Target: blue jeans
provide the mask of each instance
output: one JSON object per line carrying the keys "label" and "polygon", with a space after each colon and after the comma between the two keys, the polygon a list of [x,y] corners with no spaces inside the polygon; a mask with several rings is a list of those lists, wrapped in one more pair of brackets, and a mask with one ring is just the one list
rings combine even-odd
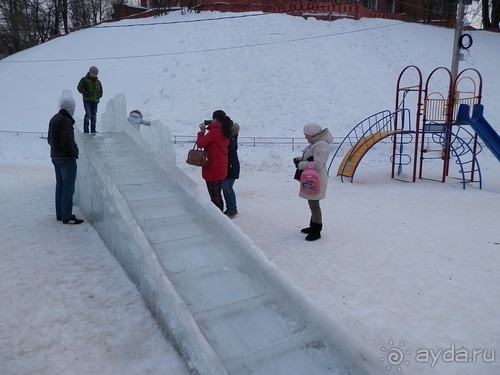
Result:
{"label": "blue jeans", "polygon": [[96,102],[88,101],[84,101],[84,105],[85,113],[83,125],[84,127],[84,132],[89,132],[89,120],[90,122],[90,131],[92,132],[96,132],[96,125],[97,113],[98,103]]}
{"label": "blue jeans", "polygon": [[229,211],[237,211],[236,195],[234,190],[233,188],[235,181],[235,179],[225,179],[223,182],[222,186],[224,199],[226,203],[226,209]]}
{"label": "blue jeans", "polygon": [[51,159],[55,169],[56,183],[55,196],[56,218],[64,220],[71,219],[73,216],[72,212],[73,204],[73,196],[75,189],[75,184],[77,169],[76,159]]}

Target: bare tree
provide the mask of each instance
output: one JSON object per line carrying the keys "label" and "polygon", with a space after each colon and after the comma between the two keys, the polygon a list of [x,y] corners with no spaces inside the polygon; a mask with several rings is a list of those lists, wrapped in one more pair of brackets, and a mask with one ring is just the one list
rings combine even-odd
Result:
{"label": "bare tree", "polygon": [[44,34],[43,26],[40,22],[40,19],[45,19],[43,12],[42,0],[0,0],[0,13],[2,17],[0,20],[0,55],[6,56],[41,43],[40,42],[40,35]]}
{"label": "bare tree", "polygon": [[68,34],[71,27],[89,27],[95,25],[105,19],[109,18],[112,12],[112,2],[117,0],[0,0],[0,58],[4,57],[44,42],[54,35]]}
{"label": "bare tree", "polygon": [[500,27],[500,0],[492,0],[491,3],[492,3],[491,10],[491,29],[499,29]]}
{"label": "bare tree", "polygon": [[64,30],[64,34],[68,34],[69,33],[68,14],[68,0],[61,0],[61,15],[63,23]]}
{"label": "bare tree", "polygon": [[491,27],[491,23],[489,15],[489,1],[487,0],[481,0],[482,8],[482,14],[483,28],[486,29],[490,29]]}
{"label": "bare tree", "polygon": [[52,35],[59,35],[60,33],[60,16],[61,12],[60,11],[60,0],[52,0],[52,2],[53,8],[52,6],[54,16],[53,18],[53,22]]}
{"label": "bare tree", "polygon": [[69,0],[70,15],[70,19],[74,27],[81,28],[91,27],[112,16],[112,0]]}
{"label": "bare tree", "polygon": [[482,20],[483,28],[486,30],[492,30],[494,29],[498,30],[500,25],[500,0],[481,0],[481,6]]}
{"label": "bare tree", "polygon": [[53,23],[52,21],[55,15],[52,3],[38,0],[31,0],[31,12],[29,17],[30,23],[33,27],[33,32],[34,32],[39,43],[45,42],[49,39],[51,35],[51,31]]}
{"label": "bare tree", "polygon": [[92,24],[89,11],[86,5],[85,0],[70,0],[69,6],[71,10],[70,13],[70,18],[73,26],[77,28],[83,28],[90,27]]}

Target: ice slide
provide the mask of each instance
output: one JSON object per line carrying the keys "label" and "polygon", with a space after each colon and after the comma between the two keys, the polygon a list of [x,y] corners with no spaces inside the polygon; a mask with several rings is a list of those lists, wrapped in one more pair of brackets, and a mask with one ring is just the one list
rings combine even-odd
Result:
{"label": "ice slide", "polygon": [[[205,375],[214,374],[298,374],[345,374],[357,375],[385,373],[377,354],[353,337],[341,326],[322,315],[239,229],[206,198],[201,189],[168,159],[150,149],[128,129],[120,131],[99,133],[95,136],[76,132],[81,154],[78,166],[77,190],[75,200],[88,221],[92,224],[133,281],[168,338],[175,344],[193,372]],[[125,116],[120,116],[113,121],[122,121]]]}
{"label": "ice slide", "polygon": [[461,103],[455,123],[458,125],[463,125],[465,124],[470,125],[479,136],[484,143],[500,162],[500,136],[486,120],[483,115],[484,106],[480,104],[474,104],[472,117],[469,117],[470,109],[469,105]]}

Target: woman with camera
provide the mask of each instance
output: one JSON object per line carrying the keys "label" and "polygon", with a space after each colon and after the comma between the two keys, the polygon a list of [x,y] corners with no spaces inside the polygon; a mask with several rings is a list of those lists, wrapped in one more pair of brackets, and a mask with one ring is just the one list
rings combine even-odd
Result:
{"label": "woman with camera", "polygon": [[227,175],[228,157],[228,147],[231,136],[231,128],[234,122],[221,110],[216,110],[212,116],[212,120],[205,120],[205,122],[199,125],[200,131],[197,135],[197,146],[204,149],[208,154],[208,164],[202,167],[202,177],[206,182],[211,201],[222,211],[224,207],[222,195],[222,184]]}

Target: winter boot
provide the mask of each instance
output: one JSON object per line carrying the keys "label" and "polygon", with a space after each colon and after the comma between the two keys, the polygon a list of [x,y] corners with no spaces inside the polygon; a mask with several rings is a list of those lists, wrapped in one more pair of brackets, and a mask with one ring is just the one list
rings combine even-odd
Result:
{"label": "winter boot", "polygon": [[311,233],[312,220],[310,220],[310,226],[308,227],[304,227],[306,228],[301,229],[301,233],[303,233],[307,234]]}
{"label": "winter boot", "polygon": [[308,241],[314,241],[321,238],[321,234],[320,233],[322,229],[322,224],[314,223],[311,222],[310,232],[309,233],[306,237],[305,240]]}

